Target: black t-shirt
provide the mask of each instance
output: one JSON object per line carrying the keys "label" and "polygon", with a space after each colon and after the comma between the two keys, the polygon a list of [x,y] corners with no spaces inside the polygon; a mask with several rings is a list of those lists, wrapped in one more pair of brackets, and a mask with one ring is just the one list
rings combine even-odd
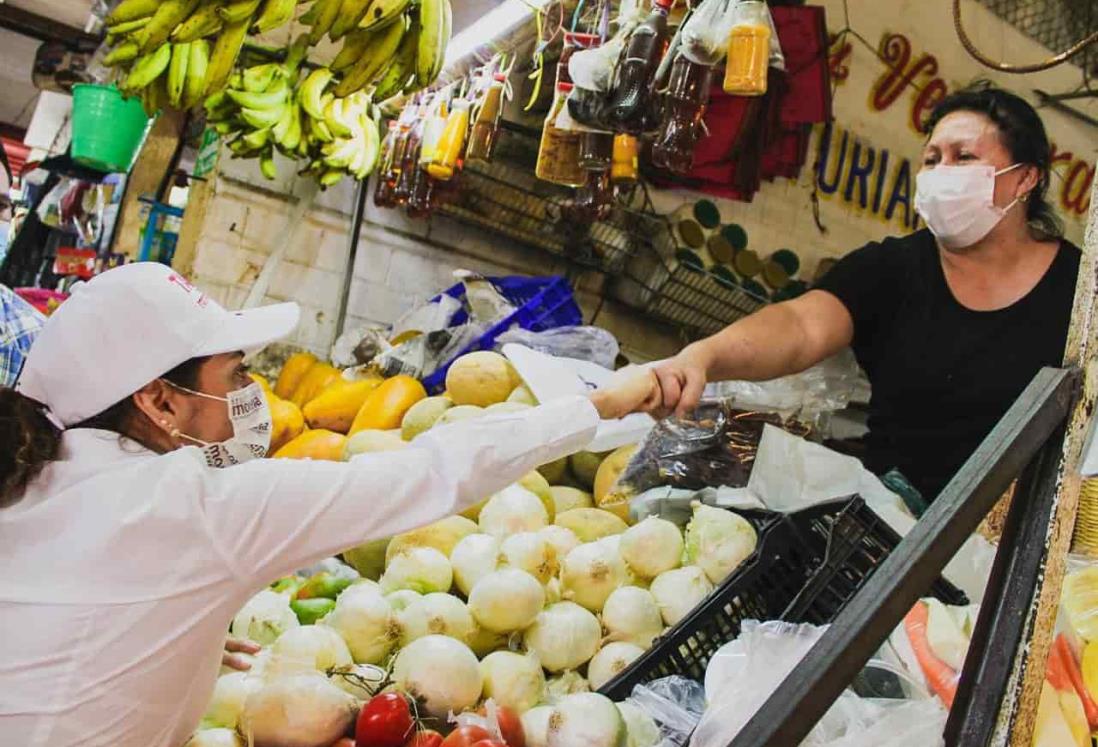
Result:
{"label": "black t-shirt", "polygon": [[933,234],[924,229],[908,236],[871,243],[843,258],[816,286],[837,296],[851,314],[854,324],[853,351],[872,384],[866,465],[879,474],[897,467],[930,501],[935,498],[1042,367],[1062,365],[1081,251],[1065,239],[1045,275],[1027,295],[1009,307],[993,311],[973,311],[959,304],[948,287]]}

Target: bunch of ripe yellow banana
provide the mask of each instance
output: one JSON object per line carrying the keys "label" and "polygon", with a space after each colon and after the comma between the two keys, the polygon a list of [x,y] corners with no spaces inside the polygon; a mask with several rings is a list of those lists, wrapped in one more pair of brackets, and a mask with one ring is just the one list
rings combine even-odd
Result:
{"label": "bunch of ripe yellow banana", "polygon": [[204,97],[223,89],[230,77],[248,33],[264,33],[293,20],[297,0],[123,0],[107,18],[110,49],[104,60],[107,65],[120,67],[126,72],[120,85],[124,91],[140,96],[150,113],[162,107],[189,108],[201,102]]}
{"label": "bunch of ripe yellow banana", "polygon": [[315,44],[326,33],[333,40],[343,39],[343,47],[329,66],[339,79],[333,92],[338,98],[363,90],[370,90],[374,102],[381,102],[397,94],[421,89],[431,84],[440,73],[451,36],[451,0],[316,0],[299,21],[311,27],[308,38]]}
{"label": "bunch of ripe yellow banana", "polygon": [[207,122],[222,136],[235,156],[258,158],[261,171],[267,178],[274,179],[278,175],[273,153],[276,149],[289,157],[308,161],[301,173],[310,173],[326,188],[347,175],[360,179],[367,177],[376,165],[380,143],[377,119],[369,95],[359,90],[344,98],[326,90],[333,76],[327,68],[316,69],[302,80],[298,80],[298,61],[292,52],[286,63],[258,65],[233,74],[226,89],[211,96],[206,102]]}

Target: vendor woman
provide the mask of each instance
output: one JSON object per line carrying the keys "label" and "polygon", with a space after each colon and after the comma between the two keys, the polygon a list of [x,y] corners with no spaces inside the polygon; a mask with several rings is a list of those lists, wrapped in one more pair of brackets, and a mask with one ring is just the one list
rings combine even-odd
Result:
{"label": "vendor woman", "polygon": [[0,729],[0,744],[117,747],[180,747],[198,724],[218,673],[229,620],[251,595],[270,581],[367,540],[393,535],[460,511],[539,466],[585,447],[601,418],[619,417],[659,391],[650,371],[620,386],[522,412],[460,423],[422,435],[402,451],[357,457],[348,463],[264,460],[272,422],[262,392],[242,367],[242,354],[285,336],[298,323],[298,307],[291,303],[230,314],[160,263],[137,263],[106,272],[78,291],[49,319],[29,353],[15,389],[0,389]]}
{"label": "vendor woman", "polygon": [[1041,368],[1062,363],[1081,251],[1060,236],[1061,227],[1045,197],[1050,177],[1050,144],[1038,114],[1017,95],[981,84],[946,97],[933,112],[917,180],[916,207],[928,228],[909,235],[871,243],[845,256],[812,290],[792,301],[772,305],[691,346],[657,367],[664,410],[686,411],[696,403],[707,381],[730,379],[764,380],[799,372],[851,345],[872,386],[865,463],[879,475],[896,467],[929,501],[936,497]]}

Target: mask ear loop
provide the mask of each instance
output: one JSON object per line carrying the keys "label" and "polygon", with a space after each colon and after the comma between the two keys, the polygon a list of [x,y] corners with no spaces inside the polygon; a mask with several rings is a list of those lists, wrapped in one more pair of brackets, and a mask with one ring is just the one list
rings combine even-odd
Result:
{"label": "mask ear loop", "polygon": [[188,394],[213,400],[228,403],[228,398],[209,394],[207,393],[196,391],[162,378],[160,380],[177,390]]}

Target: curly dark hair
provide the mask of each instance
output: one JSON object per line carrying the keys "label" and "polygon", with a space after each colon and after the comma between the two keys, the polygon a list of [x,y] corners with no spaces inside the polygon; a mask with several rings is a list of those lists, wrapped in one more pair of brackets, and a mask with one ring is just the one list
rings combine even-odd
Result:
{"label": "curly dark hair", "polygon": [[931,131],[947,115],[961,110],[983,114],[995,125],[1003,142],[1014,162],[1035,166],[1039,172],[1039,180],[1025,203],[1027,221],[1032,230],[1044,238],[1060,238],[1063,233],[1063,225],[1046,196],[1051,176],[1051,145],[1042,121],[1036,110],[1020,96],[1000,88],[986,80],[979,80],[947,96],[934,108],[927,122],[927,132]]}
{"label": "curly dark hair", "polygon": [[[0,508],[12,505],[20,500],[26,487],[48,463],[57,459],[60,449],[62,432],[48,419],[41,404],[9,388],[0,388]],[[130,424],[138,412],[131,396],[127,397],[101,413],[73,427],[107,430],[129,436]],[[196,388],[199,368],[207,358],[195,358],[184,362],[161,377],[183,387]]]}

